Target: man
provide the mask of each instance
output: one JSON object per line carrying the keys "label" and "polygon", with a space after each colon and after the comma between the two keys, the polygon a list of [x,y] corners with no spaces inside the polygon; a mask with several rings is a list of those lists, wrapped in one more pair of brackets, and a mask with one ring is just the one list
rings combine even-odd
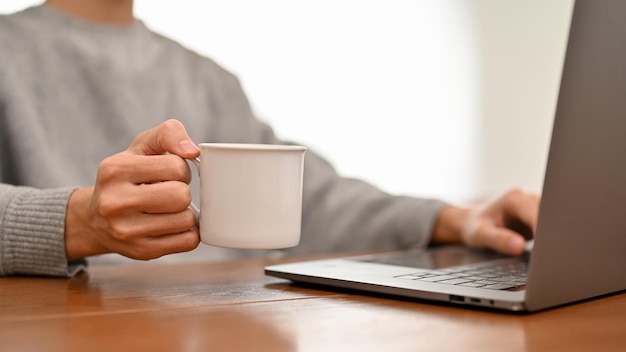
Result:
{"label": "man", "polygon": [[[188,186],[192,175],[185,160],[199,156],[194,142],[280,143],[270,127],[255,118],[236,78],[214,63],[153,32],[132,16],[133,0],[48,0],[45,4],[0,19],[0,237],[0,275],[26,274],[68,276],[83,268],[85,258],[113,252],[132,259],[175,258],[223,258],[267,253],[237,251],[200,246],[194,216],[188,208],[193,191]],[[324,159],[309,150],[305,163],[302,242],[289,252],[356,251],[390,249],[444,243],[462,243],[514,255],[523,253],[525,237],[507,227],[515,223],[531,229],[536,225],[539,197],[515,189],[492,201],[473,208],[456,207],[436,200],[391,196],[363,182],[340,177]]]}

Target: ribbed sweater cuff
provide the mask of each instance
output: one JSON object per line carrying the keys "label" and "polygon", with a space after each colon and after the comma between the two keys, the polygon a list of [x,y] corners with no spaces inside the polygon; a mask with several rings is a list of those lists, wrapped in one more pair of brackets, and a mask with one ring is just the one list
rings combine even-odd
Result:
{"label": "ribbed sweater cuff", "polygon": [[6,206],[2,213],[0,237],[0,275],[15,275],[19,274],[57,276],[72,276],[84,267],[84,260],[69,264],[65,252],[64,233],[66,209],[69,197],[73,190],[68,188],[41,190],[20,188]]}

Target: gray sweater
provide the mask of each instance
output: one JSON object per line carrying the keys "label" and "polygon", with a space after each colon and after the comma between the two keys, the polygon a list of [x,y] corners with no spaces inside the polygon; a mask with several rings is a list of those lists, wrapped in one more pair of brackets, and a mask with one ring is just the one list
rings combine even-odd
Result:
{"label": "gray sweater", "polygon": [[[255,117],[236,77],[213,62],[148,29],[138,20],[130,27],[113,27],[84,22],[43,5],[0,18],[0,275],[31,274],[35,275],[70,276],[84,267],[83,262],[67,263],[64,245],[64,223],[67,201],[73,189],[94,184],[98,165],[104,158],[126,149],[136,135],[172,117],[183,122],[193,140],[201,142],[287,143],[276,138],[271,128]],[[434,220],[443,203],[439,201],[391,195],[361,181],[342,177],[321,157],[309,149],[306,156],[302,233],[301,244],[287,251],[295,253],[378,250],[428,245]],[[196,250],[186,253],[169,255],[158,260],[208,260],[268,254],[262,251],[241,251],[216,248],[201,244]],[[117,255],[104,255],[89,260],[115,262],[130,260]],[[195,180],[191,185],[193,194],[197,196],[197,184]]]}

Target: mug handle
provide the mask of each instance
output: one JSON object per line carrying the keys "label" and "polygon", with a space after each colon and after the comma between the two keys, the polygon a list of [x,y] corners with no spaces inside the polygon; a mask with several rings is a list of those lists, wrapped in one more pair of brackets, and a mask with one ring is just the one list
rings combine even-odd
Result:
{"label": "mug handle", "polygon": [[[197,207],[192,201],[188,207],[193,213],[195,217],[197,225],[198,224],[199,224],[200,211],[198,207]],[[199,176],[200,172],[200,160],[199,158],[195,158],[193,159],[189,159],[195,166]]]}

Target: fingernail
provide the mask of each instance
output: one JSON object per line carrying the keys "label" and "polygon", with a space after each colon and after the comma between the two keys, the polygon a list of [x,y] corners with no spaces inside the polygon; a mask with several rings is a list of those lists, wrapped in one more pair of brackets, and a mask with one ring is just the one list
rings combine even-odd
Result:
{"label": "fingernail", "polygon": [[198,151],[198,147],[191,141],[187,139],[186,139],[178,143],[179,148],[184,152],[190,153]]}

